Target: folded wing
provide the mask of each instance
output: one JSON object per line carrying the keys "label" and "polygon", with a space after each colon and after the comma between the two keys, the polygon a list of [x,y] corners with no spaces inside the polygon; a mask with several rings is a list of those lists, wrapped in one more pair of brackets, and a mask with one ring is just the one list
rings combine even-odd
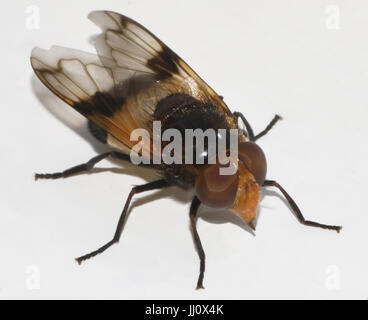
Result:
{"label": "folded wing", "polygon": [[96,39],[95,45],[98,55],[94,55],[71,49],[59,47],[52,47],[49,51],[36,48],[32,51],[31,64],[36,74],[45,85],[60,98],[98,126],[105,130],[116,146],[126,149],[132,148],[136,142],[130,140],[130,133],[137,128],[152,129],[153,114],[159,101],[167,96],[178,93],[185,93],[204,103],[210,103],[226,116],[233,126],[236,126],[230,111],[222,100],[192,69],[161,41],[145,28],[131,19],[113,12],[105,11],[94,11],[88,17],[101,28],[102,32]]}

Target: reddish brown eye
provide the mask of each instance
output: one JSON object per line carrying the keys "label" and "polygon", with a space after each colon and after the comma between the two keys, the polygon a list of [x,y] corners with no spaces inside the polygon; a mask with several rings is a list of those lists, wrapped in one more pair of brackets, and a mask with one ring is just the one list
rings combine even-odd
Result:
{"label": "reddish brown eye", "polygon": [[256,144],[252,142],[241,142],[238,147],[238,156],[239,160],[243,162],[244,164],[253,175],[258,184],[262,185],[265,179],[267,170],[267,165],[265,156],[261,148]]}
{"label": "reddish brown eye", "polygon": [[222,208],[226,208],[230,207],[233,203],[236,195],[238,184],[238,173],[231,175],[221,175],[219,170],[221,166],[220,164],[212,164],[203,168],[198,176],[196,180],[195,187],[195,191],[197,196],[202,203],[206,205],[211,207]]}

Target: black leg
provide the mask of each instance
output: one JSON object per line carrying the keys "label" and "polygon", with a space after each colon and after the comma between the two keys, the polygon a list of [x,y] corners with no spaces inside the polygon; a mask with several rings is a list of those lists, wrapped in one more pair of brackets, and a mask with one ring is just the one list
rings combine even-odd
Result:
{"label": "black leg", "polygon": [[242,113],[238,112],[235,112],[233,113],[236,118],[237,122],[239,117],[241,118],[246,128],[248,137],[250,141],[255,141],[269,132],[276,123],[278,121],[282,119],[282,117],[278,115],[275,115],[271,122],[270,122],[264,130],[259,133],[260,134],[255,135],[251,126]]}
{"label": "black leg", "polygon": [[277,121],[282,120],[282,117],[278,115],[275,115],[274,117],[264,130],[262,131],[254,137],[254,141],[258,140],[260,138],[269,132],[272,128],[277,122]]}
{"label": "black leg", "polygon": [[112,152],[107,152],[94,157],[87,162],[83,164],[78,165],[68,169],[62,172],[42,174],[35,174],[35,180],[42,179],[49,179],[66,178],[71,176],[77,174],[91,170],[94,166],[96,164],[100,161],[110,156],[117,159],[124,160],[130,162],[130,156],[126,154],[114,151],[110,151]]}
{"label": "black leg", "polygon": [[338,232],[343,228],[340,226],[327,225],[318,223],[317,222],[305,220],[300,210],[297,205],[287,192],[275,181],[270,180],[266,180],[263,185],[264,186],[272,186],[278,188],[282,193],[290,205],[292,209],[300,223],[309,226],[318,227],[323,229],[334,230]]}
{"label": "black leg", "polygon": [[203,285],[203,281],[205,269],[205,253],[202,246],[197,230],[196,226],[197,216],[196,218],[197,212],[197,211],[201,203],[199,199],[195,196],[193,200],[192,201],[190,209],[190,218],[191,226],[194,238],[195,245],[200,259],[200,272],[197,284],[197,289],[204,289]]}
{"label": "black leg", "polygon": [[167,187],[171,185],[168,181],[164,180],[159,180],[142,185],[133,187],[128,197],[123,210],[119,219],[117,227],[114,236],[111,241],[110,241],[98,249],[90,253],[77,258],[75,259],[79,264],[83,261],[95,256],[103,252],[112,245],[118,242],[120,238],[123,228],[127,215],[130,203],[134,195],[142,192],[157,189],[161,189]]}

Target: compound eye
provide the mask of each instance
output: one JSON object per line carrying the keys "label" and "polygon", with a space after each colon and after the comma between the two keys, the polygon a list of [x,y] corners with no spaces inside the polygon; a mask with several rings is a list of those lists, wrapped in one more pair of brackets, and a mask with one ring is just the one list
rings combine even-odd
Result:
{"label": "compound eye", "polygon": [[247,168],[253,175],[255,179],[259,185],[263,185],[266,176],[267,170],[267,164],[266,159],[264,153],[260,147],[256,144],[252,142],[241,142],[238,146],[238,157],[240,161],[242,161]]}
{"label": "compound eye", "polygon": [[202,203],[206,205],[211,207],[222,208],[229,208],[233,203],[235,199],[238,185],[238,171],[234,174],[230,175],[221,175],[220,172],[221,164],[210,164],[202,169],[197,177],[195,185],[195,191],[197,196]]}

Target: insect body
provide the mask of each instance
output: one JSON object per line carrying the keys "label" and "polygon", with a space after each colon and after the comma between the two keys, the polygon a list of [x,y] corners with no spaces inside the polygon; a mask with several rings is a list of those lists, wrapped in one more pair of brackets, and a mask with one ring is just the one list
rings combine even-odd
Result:
{"label": "insect body", "polygon": [[[195,242],[200,259],[200,272],[196,288],[202,288],[205,268],[205,256],[196,227],[197,211],[200,204],[220,208],[227,208],[239,215],[247,223],[253,228],[252,221],[257,213],[260,189],[269,186],[277,187],[284,195],[300,222],[306,225],[339,231],[341,227],[321,224],[305,220],[296,204],[284,189],[275,181],[266,179],[267,164],[264,153],[255,141],[267,133],[280,118],[276,115],[263,132],[256,135],[244,116],[238,112],[231,112],[222,99],[181,59],[161,41],[145,28],[130,18],[108,11],[98,11],[90,13],[89,18],[101,28],[102,32],[95,42],[97,55],[59,47],[53,47],[48,51],[36,48],[32,51],[31,64],[37,76],[51,91],[88,119],[91,133],[102,142],[114,147],[114,150],[97,156],[85,163],[61,172],[49,174],[36,174],[35,179],[50,179],[63,178],[89,170],[102,159],[109,157],[131,162],[130,152],[134,149],[136,142],[132,141],[131,136],[135,129],[144,129],[150,133],[151,140],[142,143],[141,148],[148,151],[148,162],[139,164],[159,171],[161,179],[132,188],[120,217],[114,237],[107,243],[98,249],[76,259],[80,263],[104,251],[119,240],[132,197],[137,193],[177,185],[184,188],[194,188],[195,194],[190,207],[190,220]],[[155,163],[154,158],[163,156],[151,148],[155,122],[159,122],[164,130],[171,129],[183,134],[189,129],[216,130],[216,144],[220,138],[224,138],[227,151],[231,150],[228,139],[219,134],[221,128],[225,133],[238,129],[236,144],[238,152],[235,162],[237,169],[231,174],[221,175],[222,163],[216,158],[214,162],[209,161],[209,143],[201,154],[196,145],[192,146],[194,157],[203,158],[204,162],[180,163]],[[237,127],[239,118],[244,123],[246,130],[241,130]],[[160,148],[167,146],[167,142],[160,141]]]}

